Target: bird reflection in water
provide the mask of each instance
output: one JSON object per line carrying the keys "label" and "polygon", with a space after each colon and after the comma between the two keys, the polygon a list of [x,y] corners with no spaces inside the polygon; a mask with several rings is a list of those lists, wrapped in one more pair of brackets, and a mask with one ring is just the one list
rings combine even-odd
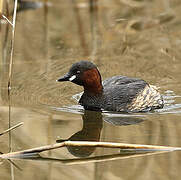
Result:
{"label": "bird reflection in water", "polygon": [[[57,140],[57,142],[68,141],[66,140],[77,141],[99,141],[102,127],[102,113],[100,112],[88,111],[84,111],[84,114],[82,115],[83,123],[83,127],[81,131],[79,131],[71,136],[71,137],[65,140]],[[67,147],[68,151],[73,155],[77,157],[85,157],[89,156],[94,152],[95,148],[96,147],[82,147],[74,146],[71,146]]]}
{"label": "bird reflection in water", "polygon": [[[104,119],[106,123],[107,122],[117,126],[127,125],[136,124],[141,122],[144,120],[137,117],[103,117],[103,115],[101,112],[91,111],[85,110],[83,116],[82,114],[83,123],[83,127],[81,131],[79,131],[71,136],[70,138],[66,139],[60,139],[55,142],[59,143],[65,141],[96,141],[96,142],[100,141],[100,136],[103,125],[103,121]],[[73,155],[77,157],[87,157],[89,156],[95,151],[96,147],[86,147],[72,146],[68,146],[67,148],[69,152]]]}

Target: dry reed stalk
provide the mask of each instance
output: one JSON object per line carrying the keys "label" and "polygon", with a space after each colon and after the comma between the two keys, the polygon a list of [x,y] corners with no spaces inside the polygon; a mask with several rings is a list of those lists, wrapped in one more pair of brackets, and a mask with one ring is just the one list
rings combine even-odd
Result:
{"label": "dry reed stalk", "polygon": [[1,16],[13,27],[13,23],[4,15]]}
{"label": "dry reed stalk", "polygon": [[11,49],[10,58],[9,69],[8,84],[8,91],[10,91],[11,87],[11,81],[12,71],[13,61],[14,47],[15,32],[16,18],[17,8],[17,4],[18,0],[15,0],[14,5],[13,19],[12,26],[12,34]]}
{"label": "dry reed stalk", "polygon": [[0,136],[5,134],[18,127],[23,125],[25,123],[22,122],[20,123],[16,124],[18,125],[13,126],[10,128],[6,130],[1,133],[0,132]]}
{"label": "dry reed stalk", "polygon": [[0,0],[0,17],[1,19],[1,15],[3,14],[3,0]]}
{"label": "dry reed stalk", "polygon": [[[9,67],[8,82],[8,91],[9,107],[9,128],[11,128],[11,83],[12,73],[13,61],[14,49],[15,33],[16,17],[17,10],[17,6],[18,0],[15,0],[14,3],[13,21],[12,24],[12,32],[11,43],[10,58]],[[9,146],[11,152],[11,131],[9,131]]]}
{"label": "dry reed stalk", "polygon": [[138,153],[140,152],[133,152],[135,151],[127,153],[125,151],[124,154],[116,154],[106,155],[90,157],[79,158],[67,159],[50,158],[48,157],[36,156],[22,157],[22,160],[27,160],[42,161],[49,162],[60,163],[66,165],[84,164],[89,163],[101,162],[117,160],[128,159],[133,158],[142,157],[159,154],[166,153],[170,152],[168,151],[154,151],[144,152]]}
{"label": "dry reed stalk", "polygon": [[25,150],[16,152],[12,152],[5,154],[0,155],[0,158],[4,159],[17,158],[21,158],[30,156],[37,155],[42,152],[45,151],[51,150],[63,147],[72,146],[80,146],[93,147],[112,148],[118,148],[122,150],[143,151],[172,151],[181,150],[181,148],[179,147],[160,146],[148,145],[131,144],[121,143],[103,142],[82,141],[81,141],[65,141],[63,142],[39,147]]}

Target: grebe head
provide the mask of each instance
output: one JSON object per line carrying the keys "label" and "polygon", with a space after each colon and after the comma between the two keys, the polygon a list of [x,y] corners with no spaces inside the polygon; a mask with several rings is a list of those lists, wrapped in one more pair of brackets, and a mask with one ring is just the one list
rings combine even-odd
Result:
{"label": "grebe head", "polygon": [[62,81],[70,81],[76,84],[84,87],[84,91],[95,94],[102,92],[102,85],[101,76],[97,68],[92,62],[86,61],[81,61],[74,64],[73,64],[68,73],[67,73],[62,77],[57,80],[57,81],[61,82]]}

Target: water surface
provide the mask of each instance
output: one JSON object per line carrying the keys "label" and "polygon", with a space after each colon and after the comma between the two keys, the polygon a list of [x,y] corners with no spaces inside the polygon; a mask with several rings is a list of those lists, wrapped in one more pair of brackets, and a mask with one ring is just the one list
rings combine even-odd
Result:
{"label": "water surface", "polygon": [[[1,24],[1,54],[0,79],[0,113],[0,132],[9,127],[9,111],[11,126],[24,121],[23,126],[13,131],[10,136],[6,135],[0,137],[1,153],[9,152],[9,139],[12,151],[16,151],[54,143],[58,140],[88,140],[160,145],[181,147],[181,92],[180,77],[181,27],[181,2],[175,0],[171,1],[130,1],[126,3],[122,1],[97,1],[97,5],[90,9],[89,1],[66,1],[53,1],[36,9],[30,9],[20,11],[17,16],[12,75],[11,102],[11,109],[9,109],[9,102],[7,86],[9,67],[9,58],[11,35],[11,27],[7,24]],[[116,75],[123,75],[141,78],[152,84],[159,86],[165,101],[165,108],[154,112],[141,114],[123,114],[108,112],[103,113],[84,111],[82,107],[77,105],[74,95],[81,92],[82,88],[69,82],[57,83],[56,79],[65,73],[73,63],[83,59],[91,60],[98,66],[103,79]],[[72,164],[49,161],[34,161],[18,160],[14,161],[21,171],[5,160],[1,165],[0,179],[26,179],[52,180],[59,179],[132,179],[174,179],[180,179],[180,152],[172,152],[155,155],[99,162],[80,163],[76,161]],[[119,149],[87,148],[75,148],[71,147],[59,149],[46,153],[45,156],[63,159],[85,158],[106,155],[119,154]]]}

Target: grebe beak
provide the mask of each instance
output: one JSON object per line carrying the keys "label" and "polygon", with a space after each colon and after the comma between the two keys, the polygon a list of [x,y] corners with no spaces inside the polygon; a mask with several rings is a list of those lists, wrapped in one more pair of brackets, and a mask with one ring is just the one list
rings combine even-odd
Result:
{"label": "grebe beak", "polygon": [[68,73],[66,74],[62,77],[61,77],[55,81],[59,82],[66,81],[71,81],[69,80],[71,77],[69,73]]}
{"label": "grebe beak", "polygon": [[55,81],[58,81],[56,82],[67,81],[74,81],[72,80],[76,79],[76,75],[71,75],[68,73],[66,74],[62,77]]}

